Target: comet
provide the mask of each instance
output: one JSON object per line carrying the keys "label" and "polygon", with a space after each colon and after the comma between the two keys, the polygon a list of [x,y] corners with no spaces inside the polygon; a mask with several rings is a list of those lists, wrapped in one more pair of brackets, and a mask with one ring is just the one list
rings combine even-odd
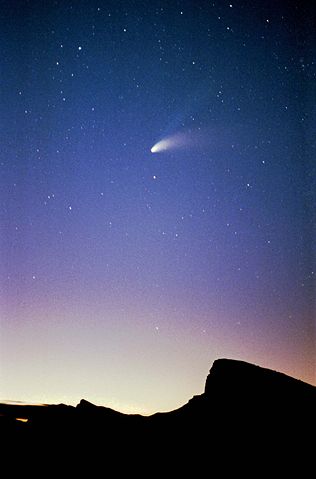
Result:
{"label": "comet", "polygon": [[161,140],[155,144],[153,146],[151,149],[151,153],[157,153],[168,150],[169,146],[170,147],[168,139],[164,139],[162,140]]}
{"label": "comet", "polygon": [[183,147],[187,145],[188,141],[187,135],[183,133],[178,133],[171,136],[162,139],[153,145],[150,151],[154,154],[155,153],[159,153],[164,152],[169,150],[178,149]]}

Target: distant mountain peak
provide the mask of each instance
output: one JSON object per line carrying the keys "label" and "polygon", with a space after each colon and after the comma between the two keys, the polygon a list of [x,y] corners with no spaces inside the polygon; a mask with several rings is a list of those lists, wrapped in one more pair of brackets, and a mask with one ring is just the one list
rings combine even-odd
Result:
{"label": "distant mountain peak", "polygon": [[79,408],[92,408],[97,407],[94,404],[84,399],[81,399],[79,403],[76,407]]}

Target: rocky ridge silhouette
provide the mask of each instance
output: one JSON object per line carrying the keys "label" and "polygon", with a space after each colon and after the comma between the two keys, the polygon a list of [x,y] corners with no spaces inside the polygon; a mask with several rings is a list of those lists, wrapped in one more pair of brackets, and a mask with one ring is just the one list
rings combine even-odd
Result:
{"label": "rocky ridge silhouette", "polygon": [[187,460],[198,461],[201,457],[215,462],[224,455],[239,462],[244,455],[279,461],[283,450],[294,457],[304,454],[304,464],[308,458],[315,427],[316,387],[283,374],[241,361],[218,359],[214,363],[206,380],[204,393],[194,397],[181,407],[173,411],[145,416],[121,413],[109,408],[95,405],[83,399],[76,407],[61,404],[37,406],[27,405],[0,404],[0,429],[8,447],[14,443],[14,450],[28,456],[36,451],[51,456],[53,451],[58,451],[58,457],[69,458],[69,450],[75,450],[77,455],[97,461],[102,457],[109,463],[127,466],[121,458],[147,457],[152,463],[158,457],[184,465]]}

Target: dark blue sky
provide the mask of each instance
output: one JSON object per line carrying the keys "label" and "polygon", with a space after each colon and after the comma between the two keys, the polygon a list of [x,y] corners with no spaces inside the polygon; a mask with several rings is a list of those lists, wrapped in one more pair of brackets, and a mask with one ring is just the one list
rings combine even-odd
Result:
{"label": "dark blue sky", "polygon": [[[10,399],[76,402],[81,396],[125,410],[150,411],[173,408],[198,391],[213,360],[220,356],[238,357],[283,371],[310,382],[315,381],[315,43],[315,10],[310,2],[190,1],[20,1],[1,1],[1,237],[1,277],[2,397]],[[167,150],[151,154],[152,146],[167,138]]]}

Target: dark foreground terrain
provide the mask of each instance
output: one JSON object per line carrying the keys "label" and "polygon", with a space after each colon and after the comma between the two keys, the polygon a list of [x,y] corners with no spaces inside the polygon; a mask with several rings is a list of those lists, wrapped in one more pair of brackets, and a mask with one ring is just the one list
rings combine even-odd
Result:
{"label": "dark foreground terrain", "polygon": [[[288,376],[244,362],[224,359],[215,360],[206,381],[204,394],[194,397],[179,409],[166,413],[158,413],[148,417],[137,415],[126,415],[105,407],[96,406],[84,400],[74,407],[61,404],[43,406],[0,404],[0,430],[2,441],[2,458],[10,458],[11,466],[24,465],[28,469],[42,461],[45,465],[44,478],[48,469],[59,463],[77,470],[88,465],[110,467],[118,474],[99,474],[114,477],[149,466],[147,477],[170,477],[161,470],[173,466],[182,475],[190,469],[192,477],[200,477],[199,468],[207,469],[206,477],[219,477],[209,473],[215,466],[222,471],[253,467],[253,477],[257,477],[266,468],[278,466],[287,471],[299,463],[303,467],[309,464],[315,466],[315,432],[316,388]],[[98,477],[93,473],[88,477]]]}

